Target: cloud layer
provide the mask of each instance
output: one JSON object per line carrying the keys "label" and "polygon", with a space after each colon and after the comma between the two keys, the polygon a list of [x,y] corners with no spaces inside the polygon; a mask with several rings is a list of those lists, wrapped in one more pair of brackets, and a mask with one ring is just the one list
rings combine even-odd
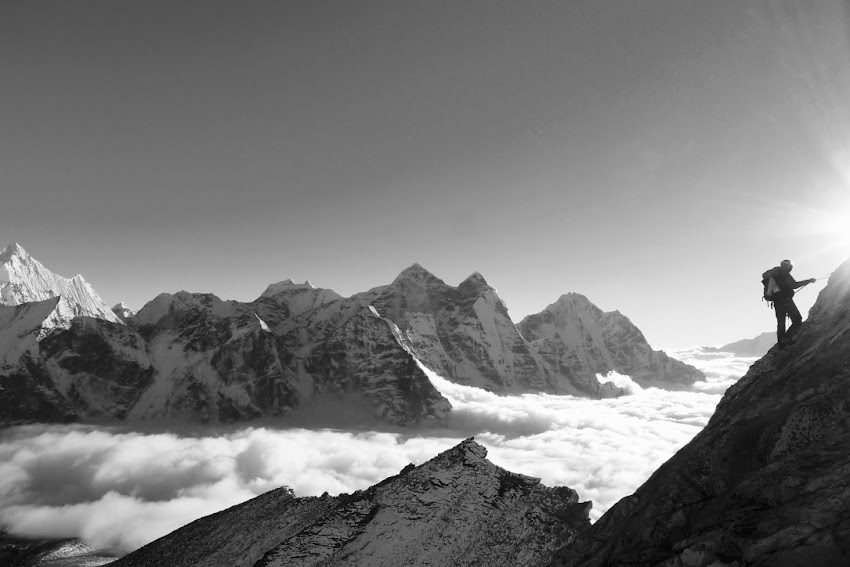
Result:
{"label": "cloud layer", "polygon": [[752,360],[694,349],[676,355],[706,371],[709,377],[691,392],[668,392],[650,388],[642,390],[625,376],[608,376],[633,391],[633,395],[611,400],[590,400],[566,396],[532,395],[500,397],[482,390],[453,384],[431,374],[431,380],[455,406],[447,426],[441,429],[380,431],[277,429],[272,426],[174,432],[113,427],[34,425],[0,431],[0,525],[20,534],[42,537],[79,537],[96,546],[126,553],[191,521],[285,484],[299,496],[342,493],[362,489],[398,472],[409,463],[420,464],[471,435],[488,448],[490,460],[506,469],[541,478],[544,485],[566,485],[578,490],[581,500],[593,500],[593,521],[623,496],[630,494],[707,423],[724,389],[742,375]]}

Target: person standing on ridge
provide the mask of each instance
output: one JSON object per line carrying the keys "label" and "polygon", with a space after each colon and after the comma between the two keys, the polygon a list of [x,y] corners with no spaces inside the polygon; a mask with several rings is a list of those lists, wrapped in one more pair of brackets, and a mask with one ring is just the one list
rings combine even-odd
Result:
{"label": "person standing on ridge", "polygon": [[[782,261],[780,265],[769,270],[763,274],[763,278],[773,278],[779,290],[774,296],[773,302],[777,321],[777,341],[780,351],[792,342],[794,336],[799,330],[802,324],[802,316],[793,300],[794,290],[810,283],[815,283],[815,278],[797,282],[790,273],[793,268],[793,263],[787,259]],[[792,325],[786,330],[786,316],[791,319]]]}

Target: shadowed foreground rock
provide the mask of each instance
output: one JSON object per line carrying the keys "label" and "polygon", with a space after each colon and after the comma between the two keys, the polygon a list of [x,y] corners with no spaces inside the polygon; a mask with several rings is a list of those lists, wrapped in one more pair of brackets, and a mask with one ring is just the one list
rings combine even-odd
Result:
{"label": "shadowed foreground rock", "polygon": [[835,271],[813,307],[796,343],[781,352],[775,347],[724,395],[707,427],[654,474],[635,494],[620,501],[551,563],[555,566],[621,566],[718,567],[727,566],[809,567],[850,565],[850,260]]}
{"label": "shadowed foreground rock", "polygon": [[485,448],[469,439],[418,467],[409,464],[400,474],[350,495],[296,498],[286,488],[273,491],[219,513],[202,518],[146,546],[112,564],[116,567],[162,567],[339,566],[506,566],[547,564],[555,550],[569,543],[579,531],[588,528],[590,503],[579,503],[575,491],[566,487],[546,488],[536,479],[513,473],[487,462]]}

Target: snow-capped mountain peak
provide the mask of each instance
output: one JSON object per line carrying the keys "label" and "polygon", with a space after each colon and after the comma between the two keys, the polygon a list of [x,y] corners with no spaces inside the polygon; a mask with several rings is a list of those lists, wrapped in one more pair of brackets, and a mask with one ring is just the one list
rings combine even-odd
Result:
{"label": "snow-capped mountain peak", "polygon": [[25,250],[17,243],[12,243],[7,245],[0,254],[0,262],[4,263],[8,261],[13,255],[24,256],[28,256]]}
{"label": "snow-capped mountain peak", "polygon": [[124,324],[99,296],[88,282],[79,274],[70,279],[56,275],[32,257],[17,242],[7,246],[0,255],[0,305],[18,305],[46,300],[58,296],[62,298],[46,326],[67,327],[71,319],[82,316],[102,319],[119,324]]}

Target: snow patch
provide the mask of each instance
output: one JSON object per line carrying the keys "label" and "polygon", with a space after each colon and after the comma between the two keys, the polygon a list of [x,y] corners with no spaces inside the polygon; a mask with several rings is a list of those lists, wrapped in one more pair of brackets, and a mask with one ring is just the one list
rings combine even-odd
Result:
{"label": "snow patch", "polygon": [[270,330],[269,326],[255,313],[254,314],[254,315],[259,323],[262,330],[269,332]]}

